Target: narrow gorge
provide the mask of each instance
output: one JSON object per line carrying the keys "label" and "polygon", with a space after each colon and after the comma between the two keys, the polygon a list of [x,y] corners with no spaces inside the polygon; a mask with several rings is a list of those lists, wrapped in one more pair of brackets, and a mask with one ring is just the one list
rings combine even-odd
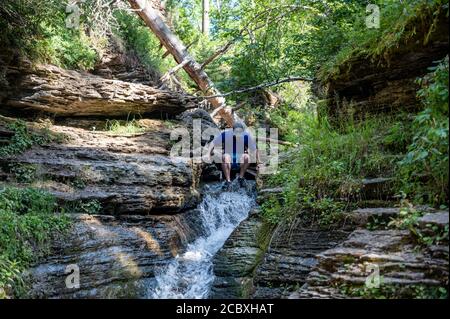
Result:
{"label": "narrow gorge", "polygon": [[[0,23],[9,37],[0,40],[0,116],[0,299],[273,299],[448,298],[449,252],[448,167],[448,1],[435,1],[412,5],[389,3],[379,31],[352,23],[366,8],[358,3],[307,1],[308,6],[300,6],[297,1],[281,1],[276,8],[270,3],[226,4],[227,10],[213,9],[211,34],[193,29],[193,5],[152,1],[150,9],[136,7],[145,1],[119,1],[103,23],[112,25],[98,40],[94,36],[99,24],[84,13],[80,30],[66,30],[66,20],[60,17],[63,33],[45,37],[59,28],[43,22],[48,10],[61,10],[34,4],[43,21],[33,22],[31,13],[9,0],[0,6]],[[256,140],[264,158],[245,171],[243,186],[235,173],[229,186],[220,165],[208,163],[204,155],[214,136],[201,135],[201,141],[194,141],[198,123],[202,131],[227,129],[231,121],[269,133],[274,128],[277,137]],[[188,156],[173,151],[187,135]],[[273,161],[278,165],[270,174],[261,173],[261,167]],[[31,37],[27,32],[37,32],[23,21],[29,21],[42,33]],[[36,52],[23,52],[36,40]],[[147,13],[159,12],[152,22]],[[14,28],[29,30],[15,35]],[[185,48],[175,34],[187,42]],[[356,49],[355,38],[363,44]],[[25,41],[14,42],[15,36]]]}

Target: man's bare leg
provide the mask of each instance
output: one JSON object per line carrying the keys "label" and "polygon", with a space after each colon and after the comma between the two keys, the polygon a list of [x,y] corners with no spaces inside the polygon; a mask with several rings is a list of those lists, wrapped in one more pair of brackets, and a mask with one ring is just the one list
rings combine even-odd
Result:
{"label": "man's bare leg", "polygon": [[231,170],[231,156],[228,154],[224,154],[222,158],[222,162],[221,167],[222,165],[222,170],[225,176],[225,178],[227,182],[231,182],[231,176],[230,178]]}
{"label": "man's bare leg", "polygon": [[243,154],[240,159],[240,178],[244,178],[245,174],[247,170],[250,165],[250,158],[248,154]]}

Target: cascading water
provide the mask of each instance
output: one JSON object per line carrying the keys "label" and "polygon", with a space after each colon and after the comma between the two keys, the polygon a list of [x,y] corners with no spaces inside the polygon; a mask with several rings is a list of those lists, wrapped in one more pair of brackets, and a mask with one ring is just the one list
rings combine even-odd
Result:
{"label": "cascading water", "polygon": [[205,196],[199,207],[202,222],[205,233],[188,246],[184,254],[176,256],[169,264],[156,274],[156,287],[149,292],[149,297],[157,299],[165,298],[170,299],[194,299],[207,298],[214,279],[212,260],[215,254],[223,245],[234,229],[247,217],[250,210],[255,204],[254,191],[249,189],[254,186],[250,181],[248,187],[231,192],[220,192],[220,185],[210,185],[205,191]]}

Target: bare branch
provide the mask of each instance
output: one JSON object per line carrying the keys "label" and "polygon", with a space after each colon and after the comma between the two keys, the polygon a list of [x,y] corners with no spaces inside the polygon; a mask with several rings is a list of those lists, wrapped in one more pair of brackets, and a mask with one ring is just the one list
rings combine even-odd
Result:
{"label": "bare branch", "polygon": [[183,62],[179,64],[174,67],[164,74],[160,79],[161,82],[164,82],[168,80],[171,75],[175,74],[178,70],[182,69],[185,65],[191,62],[193,60],[187,59],[186,59],[182,61]]}
{"label": "bare branch", "polygon": [[259,90],[263,88],[275,86],[283,83],[300,81],[307,82],[311,82],[315,80],[312,78],[303,77],[299,76],[292,76],[286,78],[280,79],[272,82],[266,83],[261,84],[253,87],[245,88],[231,91],[226,93],[214,95],[199,97],[201,99],[208,99],[220,97],[225,97],[234,94],[239,94]]}

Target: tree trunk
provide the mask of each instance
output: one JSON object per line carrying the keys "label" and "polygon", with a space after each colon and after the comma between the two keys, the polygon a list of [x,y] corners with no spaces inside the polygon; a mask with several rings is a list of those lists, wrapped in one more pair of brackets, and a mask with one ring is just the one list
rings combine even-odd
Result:
{"label": "tree trunk", "polygon": [[209,36],[210,19],[209,17],[210,5],[209,0],[202,0],[202,32],[205,36]]}
{"label": "tree trunk", "polygon": [[[178,64],[182,63],[186,60],[191,61],[183,66],[184,69],[205,95],[217,95],[218,91],[214,87],[214,85],[206,73],[202,70],[200,65],[189,55],[186,48],[183,44],[177,37],[168,27],[155,9],[153,9],[147,0],[128,0],[131,6],[135,10],[164,46],[173,57]],[[218,113],[230,127],[234,122],[235,117],[230,108],[225,107],[225,99],[222,97],[215,97],[208,100],[214,108],[222,107]]]}

